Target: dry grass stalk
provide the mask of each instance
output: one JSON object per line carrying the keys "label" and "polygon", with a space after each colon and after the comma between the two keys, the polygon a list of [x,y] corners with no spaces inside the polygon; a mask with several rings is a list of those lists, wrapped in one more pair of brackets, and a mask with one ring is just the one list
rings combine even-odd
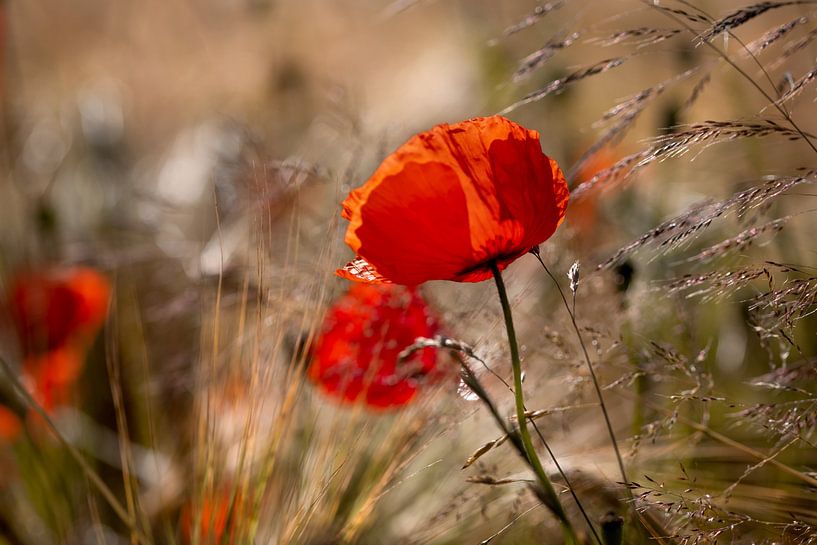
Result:
{"label": "dry grass stalk", "polygon": [[755,243],[758,238],[765,234],[769,233],[774,234],[782,230],[791,217],[789,216],[783,218],[779,218],[758,226],[751,227],[743,231],[737,235],[703,250],[687,260],[691,262],[706,262],[723,256],[729,253],[742,251]]}
{"label": "dry grass stalk", "polygon": [[757,55],[758,54],[785,36],[792,30],[799,25],[805,24],[808,20],[806,16],[801,16],[768,31],[758,38],[746,45],[747,54]]}
{"label": "dry grass stalk", "polygon": [[758,3],[738,10],[717,21],[708,29],[699,36],[699,41],[709,41],[724,32],[727,32],[771,10],[794,5],[798,5],[812,3],[807,0],[789,0],[775,2],[767,1]]}
{"label": "dry grass stalk", "polygon": [[519,82],[523,80],[536,70],[541,67],[560,50],[567,48],[575,42],[579,37],[579,33],[574,32],[563,38],[550,40],[546,45],[519,61],[517,69],[512,78],[514,82]]}
{"label": "dry grass stalk", "polygon": [[621,65],[626,61],[626,57],[618,57],[620,58],[607,59],[576,71],[562,78],[553,81],[544,87],[527,95],[520,100],[512,104],[501,111],[499,115],[504,115],[511,112],[524,105],[538,101],[552,94],[560,91],[569,85],[589,77],[606,72]]}
{"label": "dry grass stalk", "polygon": [[550,13],[561,8],[565,4],[564,0],[556,0],[556,1],[544,3],[537,6],[531,13],[527,15],[518,22],[506,28],[503,32],[503,36],[508,36],[517,33],[534,25],[537,23]]}
{"label": "dry grass stalk", "polygon": [[618,31],[604,38],[595,38],[588,43],[598,43],[603,46],[610,46],[625,43],[629,43],[630,38],[637,38],[631,42],[638,48],[654,45],[678,35],[683,31],[679,29],[675,29],[643,27],[636,28]]}

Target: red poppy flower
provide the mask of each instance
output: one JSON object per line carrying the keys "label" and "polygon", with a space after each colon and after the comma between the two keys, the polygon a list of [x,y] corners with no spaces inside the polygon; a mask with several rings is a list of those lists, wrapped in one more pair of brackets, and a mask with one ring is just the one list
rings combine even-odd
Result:
{"label": "red poppy flower", "polygon": [[56,268],[40,272],[33,272],[19,275],[12,283],[10,295],[10,310],[19,335],[23,350],[26,355],[43,353],[62,346],[69,342],[90,340],[102,324],[106,316],[110,287],[106,278],[92,268]]}
{"label": "red poppy flower", "polygon": [[50,413],[56,407],[64,405],[68,400],[72,386],[82,371],[84,358],[81,350],[75,346],[68,344],[42,354],[29,356],[23,363],[23,375],[34,398],[43,409]]}
{"label": "red poppy flower", "polygon": [[387,157],[367,182],[350,194],[343,204],[343,217],[351,221],[344,240],[358,255],[357,259],[338,271],[338,275],[354,280],[376,283],[389,282],[413,286],[434,279],[477,282],[491,277],[490,263],[496,262],[500,270],[550,237],[564,218],[569,193],[565,179],[557,163],[542,153],[539,134],[500,116],[492,116],[464,121],[453,125],[442,124],[413,137]]}
{"label": "red poppy flower", "polygon": [[329,310],[325,319],[322,332],[313,350],[309,377],[327,393],[348,402],[362,401],[370,406],[384,408],[404,405],[414,398],[423,381],[438,377],[436,352],[432,347],[418,350],[405,360],[398,362],[401,351],[413,344],[417,337],[432,337],[440,332],[440,326],[416,291],[398,286],[355,284]]}
{"label": "red poppy flower", "polygon": [[23,379],[32,395],[45,410],[50,411],[67,402],[73,384],[81,373],[87,347],[105,320],[110,292],[110,286],[106,278],[93,269],[80,267],[70,268],[55,268],[33,272],[20,273],[12,282],[9,297],[9,309],[18,333],[24,357],[22,369]]}

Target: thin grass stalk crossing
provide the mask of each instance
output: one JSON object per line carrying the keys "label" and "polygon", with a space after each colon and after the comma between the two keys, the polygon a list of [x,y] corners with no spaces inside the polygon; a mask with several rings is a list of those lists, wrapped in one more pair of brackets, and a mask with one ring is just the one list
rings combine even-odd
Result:
{"label": "thin grass stalk crossing", "polygon": [[[594,370],[582,336],[573,312],[556,278],[550,271],[540,256],[538,248],[534,248],[530,251],[537,259],[555,285],[563,302],[564,307],[569,314],[573,328],[578,338],[595,390],[614,452],[623,484],[631,503],[634,499],[629,483],[622,457],[600,386]],[[643,526],[659,543],[663,543],[663,541],[649,522],[634,508],[636,516]]]}
{"label": "thin grass stalk crossing", "polygon": [[100,493],[117,516],[131,531],[136,543],[144,545],[150,545],[151,542],[139,527],[136,519],[131,517],[126,507],[121,504],[112,491],[98,473],[93,470],[84,457],[59,431],[50,417],[40,404],[36,401],[21,383],[9,365],[4,359],[0,358],[0,366],[14,389],[23,399],[28,407],[34,410],[43,420],[48,428],[65,448],[70,455],[79,466],[86,477]]}

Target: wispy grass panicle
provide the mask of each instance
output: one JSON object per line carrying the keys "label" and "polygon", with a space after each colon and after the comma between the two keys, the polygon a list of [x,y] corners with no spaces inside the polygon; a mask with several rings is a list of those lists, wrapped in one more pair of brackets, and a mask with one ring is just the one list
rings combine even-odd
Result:
{"label": "wispy grass panicle", "polygon": [[784,49],[777,59],[771,62],[769,67],[772,69],[777,69],[784,65],[799,52],[805,50],[813,42],[817,39],[817,27],[809,31],[805,36],[787,43]]}
{"label": "wispy grass panicle", "polygon": [[669,7],[656,2],[651,2],[651,5],[658,10],[680,17],[689,22],[694,24],[707,23],[712,22],[711,18],[703,14],[699,11],[695,12],[679,8]]}
{"label": "wispy grass panicle", "polygon": [[[657,246],[662,253],[675,248],[680,244],[687,241],[711,225],[714,220],[733,213],[739,218],[745,218],[750,211],[765,207],[771,202],[791,189],[799,185],[816,181],[814,172],[810,170],[799,176],[783,177],[771,177],[766,181],[754,187],[740,191],[721,201],[706,201],[689,207],[686,211],[658,225],[630,243],[620,248],[609,258],[600,264],[598,268],[608,268],[634,252],[646,246]],[[775,233],[781,230],[788,218],[781,218],[760,226],[750,228],[722,243],[722,247],[714,247],[704,251],[694,259],[708,259],[727,249],[737,247],[743,248],[764,233]]]}
{"label": "wispy grass panicle", "polygon": [[503,36],[510,36],[528,28],[536,24],[544,18],[550,13],[563,7],[565,0],[553,0],[553,1],[542,3],[536,6],[533,11],[525,16],[516,23],[506,28],[503,32]]}
{"label": "wispy grass panicle", "polygon": [[619,66],[626,61],[626,57],[619,57],[600,61],[588,67],[577,70],[562,78],[553,81],[544,87],[525,96],[520,100],[514,103],[500,111],[500,115],[504,115],[511,112],[524,105],[538,101],[552,94],[560,92],[567,86],[589,77],[606,72]]}
{"label": "wispy grass panicle", "polygon": [[792,330],[797,322],[814,314],[817,310],[817,277],[807,276],[803,277],[789,277],[784,279],[781,287],[769,290],[756,296],[750,301],[749,310],[755,318],[755,322],[763,326],[767,331]]}
{"label": "wispy grass panicle", "polygon": [[609,36],[588,40],[589,43],[597,43],[603,46],[610,46],[624,43],[633,45],[637,48],[652,46],[676,36],[683,31],[679,29],[667,28],[638,27],[631,29],[617,31]]}
{"label": "wispy grass panicle", "polygon": [[541,67],[559,51],[568,47],[574,43],[580,36],[578,32],[573,32],[566,36],[552,39],[547,44],[520,60],[512,79],[517,83],[527,78],[535,71]]}
{"label": "wispy grass panicle", "polygon": [[628,155],[621,159],[611,166],[595,174],[591,179],[581,183],[571,192],[571,196],[575,199],[580,197],[592,190],[610,189],[618,183],[626,180],[635,174],[644,165],[643,161],[648,155],[650,150],[647,149]]}
{"label": "wispy grass panicle", "polygon": [[698,80],[687,98],[681,106],[680,111],[688,110],[696,103],[707,86],[712,81],[711,73],[707,73]]}
{"label": "wispy grass panicle", "polygon": [[778,104],[782,104],[790,101],[803,92],[805,88],[817,78],[817,68],[811,70],[797,80],[792,83],[790,87],[776,102]]}
{"label": "wispy grass panicle", "polygon": [[[647,107],[654,103],[659,96],[663,94],[666,89],[694,74],[698,70],[693,68],[682,73],[677,76],[648,88],[626,98],[605,112],[602,116],[593,126],[597,128],[610,124],[606,131],[593,143],[571,167],[567,178],[572,180],[594,155],[607,146],[613,145],[622,139]],[[587,180],[593,184],[575,193],[574,197],[579,195],[598,181]]]}
{"label": "wispy grass panicle", "polygon": [[784,1],[766,1],[755,4],[739,9],[717,21],[708,29],[699,36],[700,41],[708,41],[722,33],[730,31],[763,14],[771,10],[778,9],[784,7],[812,3],[808,0],[788,0]]}
{"label": "wispy grass panicle", "polygon": [[702,143],[709,145],[722,141],[753,137],[765,137],[773,135],[778,135],[793,140],[798,140],[803,136],[796,130],[786,127],[771,119],[743,120],[706,121],[683,127],[678,127],[679,130],[667,135],[658,137],[654,140],[655,144],[646,159],[649,162],[679,156],[688,152],[691,146]]}
{"label": "wispy grass panicle", "polygon": [[730,295],[757,279],[767,277],[768,271],[761,267],[747,267],[735,270],[716,271],[695,275],[689,274],[677,279],[671,280],[659,288],[671,293],[695,289],[687,294],[688,297],[703,296],[708,299]]}
{"label": "wispy grass panicle", "polygon": [[751,227],[730,238],[709,247],[701,251],[687,260],[691,262],[707,262],[735,252],[741,252],[745,250],[750,246],[757,243],[758,239],[766,235],[772,236],[782,230],[791,217],[787,217],[779,218],[763,224]]}
{"label": "wispy grass panicle", "polygon": [[801,16],[768,31],[758,38],[747,44],[746,49],[748,54],[757,55],[784,37],[796,27],[805,23],[810,19],[805,16]]}
{"label": "wispy grass panicle", "polygon": [[662,253],[688,240],[710,225],[713,220],[722,216],[727,209],[722,203],[705,202],[690,208],[680,215],[665,221],[642,235],[637,239],[627,245],[620,248],[609,258],[600,264],[598,268],[608,268],[616,263],[626,256],[648,245],[660,247]]}

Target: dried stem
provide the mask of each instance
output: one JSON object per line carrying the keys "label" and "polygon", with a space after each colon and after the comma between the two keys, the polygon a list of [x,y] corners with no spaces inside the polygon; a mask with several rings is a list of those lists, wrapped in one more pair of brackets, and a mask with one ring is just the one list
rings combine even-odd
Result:
{"label": "dried stem", "polygon": [[51,418],[20,382],[16,375],[5,360],[0,357],[0,364],[14,390],[22,397],[26,404],[38,414],[57,439],[67,450],[70,455],[80,467],[83,473],[105,499],[113,511],[130,530],[135,543],[149,545],[149,540],[138,527],[135,518],[130,515],[128,511],[119,501],[101,477],[91,467],[80,452],[72,445],[68,441],[59,431]]}

